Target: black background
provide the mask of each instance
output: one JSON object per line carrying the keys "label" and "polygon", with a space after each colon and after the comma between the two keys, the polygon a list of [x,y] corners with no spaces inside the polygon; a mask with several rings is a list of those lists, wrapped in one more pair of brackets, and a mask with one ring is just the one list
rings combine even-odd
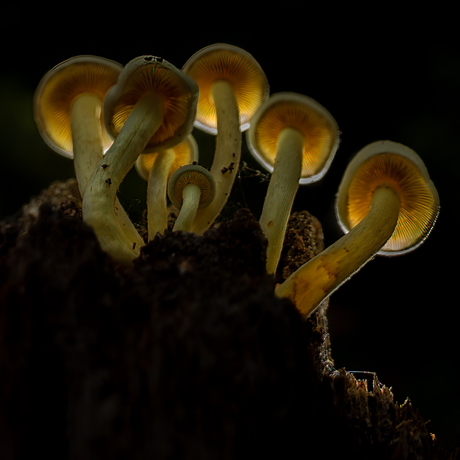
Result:
{"label": "black background", "polygon": [[[336,119],[342,132],[342,142],[329,172],[321,182],[300,188],[293,210],[307,209],[320,219],[324,228],[326,246],[340,237],[333,210],[334,198],[341,176],[349,160],[363,146],[376,140],[388,139],[408,145],[422,157],[439,192],[441,203],[440,217],[430,237],[417,251],[397,258],[376,258],[331,297],[329,316],[333,356],[337,367],[376,372],[382,383],[393,388],[396,400],[402,403],[408,396],[426,419],[434,421],[430,427],[444,446],[449,446],[460,433],[460,373],[458,369],[459,333],[457,316],[458,252],[459,145],[460,55],[452,12],[438,6],[404,15],[398,10],[377,8],[362,10],[326,5],[319,12],[309,4],[289,3],[272,8],[256,6],[251,14],[246,12],[249,4],[189,5],[184,9],[178,5],[141,7],[127,4],[118,10],[112,5],[93,4],[61,5],[62,10],[43,9],[43,5],[28,7],[18,4],[7,7],[3,17],[0,86],[0,220],[13,215],[20,207],[54,180],[73,177],[72,162],[52,152],[40,138],[33,119],[32,106],[34,90],[43,74],[60,62],[74,55],[85,54],[100,55],[125,64],[134,57],[145,54],[159,55],[180,68],[193,53],[211,43],[224,42],[242,47],[257,59],[266,73],[272,92],[293,91],[309,95],[326,107]],[[262,204],[266,183],[244,177],[236,182],[234,199],[249,206],[257,217]],[[135,217],[144,207],[145,185],[134,171],[126,179],[119,194]],[[206,166],[213,151],[214,138],[195,131],[200,148],[201,163]],[[248,152],[244,150],[243,159],[255,167]]]}

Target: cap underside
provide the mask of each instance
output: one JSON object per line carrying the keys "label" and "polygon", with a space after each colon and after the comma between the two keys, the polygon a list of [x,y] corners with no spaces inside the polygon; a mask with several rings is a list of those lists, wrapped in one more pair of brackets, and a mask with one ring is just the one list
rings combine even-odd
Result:
{"label": "cap underside", "polygon": [[[94,58],[87,61],[80,59],[75,62],[66,61],[63,65],[56,67],[45,76],[37,90],[35,102],[35,117],[41,133],[46,142],[54,149],[65,156],[73,157],[73,151],[71,125],[71,107],[77,97],[85,93],[95,94],[102,102],[107,92],[117,81],[121,68],[111,62],[107,64],[98,62]],[[103,149],[110,147],[111,141],[105,132],[101,114],[101,131],[103,135]]]}
{"label": "cap underside", "polygon": [[382,249],[381,253],[394,254],[404,252],[417,246],[427,237],[436,220],[439,210],[439,197],[431,181],[427,180],[415,163],[401,155],[393,153],[382,153],[367,158],[355,171],[348,188],[346,205],[347,211],[346,221],[344,225],[350,229],[359,223],[368,213],[372,197],[376,188],[380,186],[389,186],[396,191],[401,201],[401,210],[396,228],[392,236]]}
{"label": "cap underside", "polygon": [[258,64],[250,54],[238,49],[232,49],[231,47],[219,48],[210,47],[194,55],[184,66],[184,71],[198,83],[200,90],[197,113],[195,124],[198,128],[213,134],[217,134],[217,117],[212,95],[212,89],[214,82],[222,80],[227,81],[231,84],[234,91],[238,106],[240,118],[240,130],[244,132],[249,126],[249,120],[261,104],[268,96],[268,83],[264,73]]}
{"label": "cap underside", "polygon": [[302,163],[301,182],[305,182],[311,177],[323,176],[322,172],[326,170],[336,149],[338,141],[338,133],[337,126],[330,120],[312,107],[289,100],[285,101],[281,100],[270,105],[267,109],[258,119],[254,137],[257,147],[252,150],[268,170],[272,171],[276,157],[279,137],[282,131],[287,127],[296,129],[302,133],[305,139],[305,143]]}

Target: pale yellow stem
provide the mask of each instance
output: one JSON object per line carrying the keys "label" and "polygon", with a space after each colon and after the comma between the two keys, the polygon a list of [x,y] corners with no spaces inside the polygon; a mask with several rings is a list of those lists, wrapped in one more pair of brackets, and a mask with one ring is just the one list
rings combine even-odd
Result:
{"label": "pale yellow stem", "polygon": [[216,192],[214,200],[209,206],[202,210],[198,211],[192,225],[191,231],[200,234],[209,228],[221,212],[229,197],[239,166],[241,155],[241,134],[239,122],[239,111],[234,91],[230,83],[224,80],[215,82],[212,88],[212,93],[217,115],[217,129],[215,154],[210,171],[214,178],[216,186]]}
{"label": "pale yellow stem", "polygon": [[176,231],[189,231],[198,208],[200,202],[201,190],[199,186],[195,184],[191,183],[184,187],[184,189],[182,193],[183,197],[183,203],[180,211],[175,223],[173,230]]}
{"label": "pale yellow stem", "polygon": [[173,149],[168,149],[159,153],[149,173],[147,191],[148,227],[148,239],[152,240],[157,233],[163,234],[167,227],[167,186],[170,169],[175,159],[175,154]]}
{"label": "pale yellow stem", "polygon": [[268,240],[266,268],[268,273],[273,274],[276,270],[283,245],[287,223],[290,215],[295,196],[297,192],[302,168],[302,157],[306,138],[298,130],[291,128],[286,128],[281,132],[279,137],[275,162],[259,222],[264,233]]}
{"label": "pale yellow stem", "polygon": [[103,155],[101,121],[101,106],[102,102],[99,96],[92,93],[84,93],[75,99],[72,105],[71,112],[71,124],[75,172],[81,195],[83,198],[89,179]]}
{"label": "pale yellow stem", "polygon": [[127,264],[138,256],[140,247],[144,244],[138,233],[135,241],[130,240],[123,231],[119,219],[118,211],[115,206],[117,190],[125,176],[133,166],[137,158],[145,148],[149,140],[163,122],[163,107],[162,98],[154,94],[149,94],[141,99],[135,106],[126,121],[116,139],[102,160],[98,164],[89,181],[83,201],[83,217],[86,222],[93,227],[103,250],[107,251],[119,263]]}
{"label": "pale yellow stem", "polygon": [[377,188],[372,199],[370,211],[365,218],[348,233],[301,267],[275,289],[275,294],[280,297],[287,297],[291,299],[302,314],[309,315],[327,297],[354,274],[374,256],[385,244],[392,235],[397,224],[400,207],[400,200],[397,194],[390,188],[384,186]]}
{"label": "pale yellow stem", "polygon": [[[71,124],[74,160],[74,168],[81,195],[83,198],[89,180],[97,165],[104,155],[103,148],[103,136],[101,124],[101,120],[102,102],[99,96],[92,93],[84,93],[74,100],[71,110]],[[127,214],[119,202],[117,197],[115,204],[122,227],[127,237],[132,241],[136,241],[137,237],[137,232],[132,225]]]}

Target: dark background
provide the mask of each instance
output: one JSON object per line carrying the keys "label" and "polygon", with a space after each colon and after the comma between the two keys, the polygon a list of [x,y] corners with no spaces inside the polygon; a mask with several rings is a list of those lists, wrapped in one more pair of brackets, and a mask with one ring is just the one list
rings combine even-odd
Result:
{"label": "dark background", "polygon": [[[460,433],[460,372],[458,368],[459,334],[457,315],[458,245],[456,241],[459,225],[458,209],[460,69],[460,49],[451,10],[418,10],[405,17],[398,9],[355,10],[327,5],[323,11],[317,11],[307,4],[286,3],[278,6],[282,12],[258,7],[249,16],[244,5],[221,4],[205,11],[205,5],[196,5],[184,11],[177,5],[139,9],[138,5],[126,5],[120,10],[101,10],[95,2],[60,11],[44,11],[41,5],[27,9],[20,4],[9,7],[3,17],[0,87],[0,220],[13,215],[21,206],[53,181],[73,177],[72,162],[52,152],[41,139],[34,123],[32,109],[33,93],[41,77],[56,64],[72,56],[82,54],[100,55],[124,64],[143,53],[161,56],[180,68],[193,53],[212,43],[227,42],[244,48],[256,58],[266,72],[272,92],[293,91],[309,95],[325,106],[336,119],[342,132],[342,143],[328,174],[322,181],[300,189],[293,209],[307,209],[320,219],[324,228],[326,246],[341,236],[333,212],[334,198],[342,173],[353,154],[369,142],[388,139],[408,145],[422,157],[439,192],[441,203],[440,217],[430,237],[417,251],[397,258],[376,258],[331,297],[329,316],[333,355],[337,367],[376,372],[382,383],[393,388],[396,400],[402,403],[408,396],[426,419],[434,421],[429,429],[436,434],[442,445],[449,446]],[[267,184],[243,175],[235,186],[234,200],[249,206],[258,217]],[[134,171],[125,179],[119,198],[136,218],[144,208],[145,185]],[[213,152],[214,138],[196,131],[202,162],[206,167]],[[244,150],[243,159],[255,167],[248,152]]]}

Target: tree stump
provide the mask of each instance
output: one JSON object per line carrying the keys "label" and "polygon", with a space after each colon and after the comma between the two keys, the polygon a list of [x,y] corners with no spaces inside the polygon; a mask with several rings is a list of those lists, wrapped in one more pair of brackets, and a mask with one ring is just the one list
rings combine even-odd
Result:
{"label": "tree stump", "polygon": [[395,403],[392,392],[373,375],[358,375],[334,368],[327,325],[327,300],[307,319],[302,317],[291,302],[274,296],[274,285],[322,249],[321,224],[307,212],[292,214],[276,279],[265,272],[266,239],[248,209],[239,209],[231,220],[223,221],[202,235],[169,231],[146,244],[130,269],[116,266],[108,255],[102,252],[91,228],[82,221],[80,196],[74,180],[53,185],[28,204],[14,218],[0,224],[0,459],[30,459],[41,453],[55,459],[236,459],[274,457],[287,458],[460,459],[458,447],[448,452],[439,447],[436,439],[408,398],[402,405]]}

